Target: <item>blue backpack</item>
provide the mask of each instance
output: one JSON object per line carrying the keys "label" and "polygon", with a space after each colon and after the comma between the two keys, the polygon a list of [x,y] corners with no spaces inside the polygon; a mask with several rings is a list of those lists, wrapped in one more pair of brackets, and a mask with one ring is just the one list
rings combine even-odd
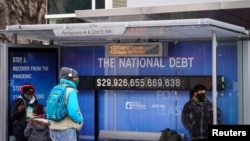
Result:
{"label": "blue backpack", "polygon": [[66,94],[66,90],[69,86],[64,85],[60,84],[59,84],[55,86],[54,86],[51,91],[48,97],[46,105],[46,118],[50,120],[57,121],[59,121],[66,117],[68,115],[67,104],[67,98],[68,94]]}

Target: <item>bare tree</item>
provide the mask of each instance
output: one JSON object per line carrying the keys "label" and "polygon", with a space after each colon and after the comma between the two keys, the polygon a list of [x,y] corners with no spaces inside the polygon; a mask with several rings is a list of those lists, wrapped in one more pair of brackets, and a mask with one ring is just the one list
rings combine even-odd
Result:
{"label": "bare tree", "polygon": [[[46,0],[0,0],[0,29],[5,29],[6,25],[33,24],[45,24],[46,22],[45,16],[46,12]],[[6,43],[7,43],[11,42],[10,38],[6,35],[2,34],[0,34],[0,41]],[[38,44],[40,43],[40,42],[29,40],[20,39],[19,41],[18,39],[18,43]]]}

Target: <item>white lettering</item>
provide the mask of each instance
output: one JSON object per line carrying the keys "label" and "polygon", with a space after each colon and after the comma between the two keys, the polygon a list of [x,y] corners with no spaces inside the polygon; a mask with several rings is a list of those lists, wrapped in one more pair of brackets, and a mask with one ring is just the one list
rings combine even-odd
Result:
{"label": "white lettering", "polygon": [[169,60],[169,67],[171,68],[175,67],[178,68],[189,68],[187,67],[191,68],[193,63],[192,63],[194,59],[193,57],[187,57],[189,58],[184,57],[180,58],[182,57],[175,57],[177,58],[170,57]]}
{"label": "white lettering", "polygon": [[165,65],[163,63],[162,58],[120,58],[119,61],[119,67],[129,68],[138,67],[136,68],[141,67],[141,68],[148,67],[165,67]]}
{"label": "white lettering", "polygon": [[[161,68],[165,68],[164,62],[163,58],[159,57],[150,57],[152,58],[145,57],[141,58],[131,57],[124,57],[122,58],[98,58],[99,66],[100,68],[104,67],[105,68],[113,68],[117,67],[124,68]],[[170,57],[169,60],[169,67],[172,68],[190,68],[192,67],[194,58],[192,57],[179,57],[173,58],[175,57]],[[116,62],[117,60],[117,64]]]}
{"label": "white lettering", "polygon": [[98,58],[99,64],[100,69],[102,66],[103,68],[102,64],[103,58]]}
{"label": "white lettering", "polygon": [[20,91],[21,86],[12,86],[12,91]]}
{"label": "white lettering", "polygon": [[138,67],[142,67],[142,68],[146,67],[147,63],[145,58],[141,58],[140,62],[138,59],[137,63],[138,61]]}
{"label": "white lettering", "polygon": [[15,63],[26,63],[27,61],[28,60],[24,57],[12,57],[12,62]]}
{"label": "white lettering", "polygon": [[49,66],[42,66],[42,70],[45,71],[49,71]]}
{"label": "white lettering", "polygon": [[44,94],[36,94],[36,98],[39,99],[44,99],[45,98]]}
{"label": "white lettering", "polygon": [[220,131],[217,129],[212,129],[212,136],[246,136],[246,134],[247,136],[246,131],[234,131],[231,129],[228,131]]}
{"label": "white lettering", "polygon": [[114,68],[115,66],[115,58],[98,58],[99,64],[100,69],[101,67],[108,68],[109,67]]}
{"label": "white lettering", "polygon": [[32,79],[32,74],[13,74],[13,78],[16,79]]}
{"label": "white lettering", "polygon": [[28,66],[13,66],[12,70],[13,68],[13,71],[30,71],[30,67]]}
{"label": "white lettering", "polygon": [[32,66],[30,67],[31,71],[41,71],[41,66]]}

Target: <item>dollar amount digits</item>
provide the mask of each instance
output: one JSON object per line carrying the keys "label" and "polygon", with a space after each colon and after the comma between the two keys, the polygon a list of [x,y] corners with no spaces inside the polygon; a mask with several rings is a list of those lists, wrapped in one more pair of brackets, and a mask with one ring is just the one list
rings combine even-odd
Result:
{"label": "dollar amount digits", "polygon": [[[208,90],[212,90],[212,76],[79,76],[81,81],[80,82],[79,88],[82,89],[108,90],[186,90],[190,91],[197,84],[202,84],[206,86]],[[217,90],[222,91],[225,89],[224,76],[217,76]]]}
{"label": "dollar amount digits", "polygon": [[179,89],[184,86],[183,83],[184,82],[181,78],[175,77],[139,77],[135,78],[127,77],[109,77],[107,78],[103,77],[104,78],[100,77],[101,78],[96,78],[95,85],[97,89]]}

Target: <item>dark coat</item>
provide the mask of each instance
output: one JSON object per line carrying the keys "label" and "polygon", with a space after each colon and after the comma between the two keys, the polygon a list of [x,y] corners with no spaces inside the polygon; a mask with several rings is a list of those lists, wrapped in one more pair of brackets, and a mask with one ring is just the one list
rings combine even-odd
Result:
{"label": "dark coat", "polygon": [[26,110],[25,110],[21,112],[18,111],[18,106],[22,103],[24,103],[26,107],[31,106],[29,107],[34,107],[38,102],[35,96],[34,95],[34,99],[32,103],[29,103],[22,94],[22,95],[13,101],[13,104],[11,109],[10,118],[12,122],[12,124],[17,124],[23,126],[27,125],[26,124]]}
{"label": "dark coat", "polygon": [[[188,130],[190,136],[190,140],[197,139],[207,139],[208,137],[208,125],[212,125],[213,123],[213,112],[212,103],[208,100],[201,102],[193,98],[184,105],[182,112],[181,118],[183,126]],[[217,108],[217,116],[219,117],[221,112],[219,108]]]}

